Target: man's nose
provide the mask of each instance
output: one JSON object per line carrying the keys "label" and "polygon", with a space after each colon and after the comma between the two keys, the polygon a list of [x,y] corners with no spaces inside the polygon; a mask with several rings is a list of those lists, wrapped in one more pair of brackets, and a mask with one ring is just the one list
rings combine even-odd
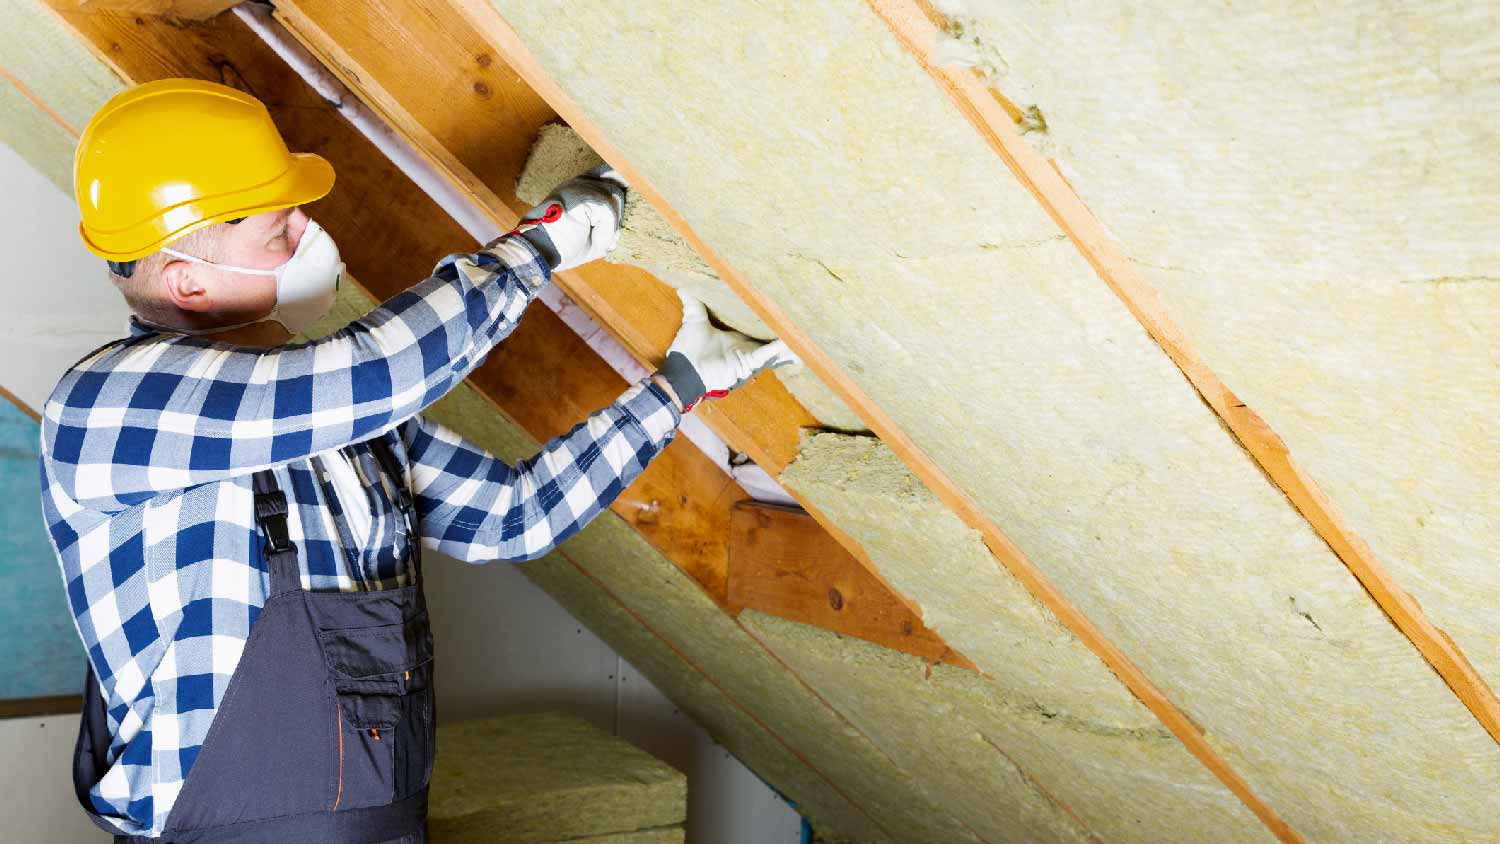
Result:
{"label": "man's nose", "polygon": [[288,239],[294,250],[297,246],[310,220],[300,207],[292,209],[288,217]]}

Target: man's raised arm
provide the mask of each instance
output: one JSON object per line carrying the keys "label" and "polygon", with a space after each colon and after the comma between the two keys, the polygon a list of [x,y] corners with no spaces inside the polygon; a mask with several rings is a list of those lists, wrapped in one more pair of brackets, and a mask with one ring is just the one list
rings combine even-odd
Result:
{"label": "man's raised arm", "polygon": [[51,480],[72,500],[105,512],[126,508],[163,492],[246,473],[366,439],[416,414],[461,381],[512,330],[554,270],[601,257],[616,241],[624,190],[595,178],[566,184],[524,219],[520,228],[478,252],[444,257],[430,278],[393,297],[361,319],[320,340],[272,348],[238,346],[182,334],[152,333],[108,346],[78,364],[64,376],[43,410],[42,449]]}

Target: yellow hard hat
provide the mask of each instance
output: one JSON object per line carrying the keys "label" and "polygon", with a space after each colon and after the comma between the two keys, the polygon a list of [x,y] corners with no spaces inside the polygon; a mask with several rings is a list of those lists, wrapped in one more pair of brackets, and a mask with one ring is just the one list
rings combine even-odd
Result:
{"label": "yellow hard hat", "polygon": [[137,260],[194,231],[224,221],[314,201],[327,194],[335,180],[332,166],[317,154],[290,154],[263,103],[246,93],[220,84],[188,79],[167,79],[136,86],[112,98],[93,116],[80,139],[74,159],[74,188],[81,214],[80,233],[89,250],[112,262]]}

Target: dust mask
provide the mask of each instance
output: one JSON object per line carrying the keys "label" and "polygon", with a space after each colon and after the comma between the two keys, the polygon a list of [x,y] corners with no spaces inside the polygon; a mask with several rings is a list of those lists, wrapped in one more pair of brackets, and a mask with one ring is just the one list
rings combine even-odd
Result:
{"label": "dust mask", "polygon": [[[333,240],[316,222],[309,220],[294,253],[289,260],[274,269],[253,269],[212,262],[163,247],[162,252],[184,260],[233,272],[276,277],[276,306],[264,319],[276,320],[292,335],[302,334],[331,310],[336,298],[336,293],[345,265]],[[194,333],[212,333],[241,327],[236,324]]]}

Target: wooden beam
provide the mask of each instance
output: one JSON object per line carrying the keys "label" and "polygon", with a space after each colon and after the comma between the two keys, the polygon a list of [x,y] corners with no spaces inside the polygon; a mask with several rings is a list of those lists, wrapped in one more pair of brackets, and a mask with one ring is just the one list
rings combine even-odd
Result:
{"label": "wooden beam", "polygon": [[948,96],[1049,215],[1250,454],[1441,677],[1493,739],[1500,742],[1500,700],[1448,634],[1435,625],[1346,520],[1337,506],[1294,458],[1283,440],[1257,412],[1247,406],[1211,369],[1115,240],[1079,197],[1057,167],[1023,139],[1013,116],[1020,113],[970,68],[936,66],[928,60],[928,46],[938,37],[942,19],[926,0],[867,0],[868,4]]}
{"label": "wooden beam", "polygon": [[34,409],[9,390],[0,385],[0,400],[8,402],[14,406],[25,415],[34,421],[39,423],[41,420],[40,414]]}
{"label": "wooden beam", "polygon": [[[538,439],[554,436],[611,401],[628,385],[617,373],[551,312],[538,303],[509,338],[467,379],[501,411]],[[747,493],[690,442],[671,444],[610,507],[697,582],[721,605],[725,598],[730,506]]]}
{"label": "wooden beam", "polygon": [[1300,842],[1300,836],[1249,788],[1248,784],[1210,744],[1194,722],[1164,695],[1160,688],[1044,575],[1040,569],[989,517],[850,376],[780,309],[779,305],[753,287],[748,280],[704,242],[656,188],[609,141],[607,136],[548,74],[490,0],[452,0],[492,47],[543,97],[597,153],[618,170],[636,191],[646,198],[715,271],[885,443],[941,501],[966,524],[978,531],[998,562],[1104,662],[1117,677],[1179,738],[1191,753],[1252,810],[1281,842]]}
{"label": "wooden beam", "polygon": [[0,700],[0,719],[43,716],[48,715],[76,715],[82,712],[82,695],[64,695],[60,696],[5,700]]}
{"label": "wooden beam", "polygon": [[[447,0],[415,4],[393,0],[373,0],[353,5],[334,0],[281,0],[276,13],[287,29],[443,174],[460,193],[476,203],[501,230],[513,226],[527,207],[513,193],[533,140],[542,126],[559,117]],[[597,262],[556,276],[559,285],[642,363],[653,367],[663,359],[679,324],[680,306],[673,290],[639,268]],[[702,405],[695,412],[734,449],[746,454],[775,477],[796,457],[801,429],[819,425],[773,374],[762,375],[723,400]],[[857,542],[804,501],[803,505],[894,599],[920,619],[920,610],[882,577]],[[401,52],[388,49],[391,43],[403,44]]]}
{"label": "wooden beam", "polygon": [[732,613],[750,609],[857,638],[923,658],[931,663],[943,662],[978,670],[923,624],[922,619],[881,584],[859,560],[834,539],[802,509],[752,502],[739,502],[732,510],[727,605]]}
{"label": "wooden beam", "polygon": [[[510,228],[526,208],[513,192],[536,132],[559,117],[446,0],[431,0],[418,4],[389,0],[349,4],[335,0],[284,0],[276,5],[278,19],[376,113],[388,122],[500,228]],[[558,284],[641,361],[651,366],[661,361],[676,331],[680,308],[673,291],[639,268],[597,262],[558,276]],[[771,375],[697,411],[720,436],[775,476],[796,457],[800,429],[819,424]],[[404,45],[400,52],[388,49],[393,42]]]}
{"label": "wooden beam", "polygon": [[60,7],[81,11],[108,11],[191,20],[203,20],[214,16],[238,4],[244,0],[70,0],[59,0]]}

